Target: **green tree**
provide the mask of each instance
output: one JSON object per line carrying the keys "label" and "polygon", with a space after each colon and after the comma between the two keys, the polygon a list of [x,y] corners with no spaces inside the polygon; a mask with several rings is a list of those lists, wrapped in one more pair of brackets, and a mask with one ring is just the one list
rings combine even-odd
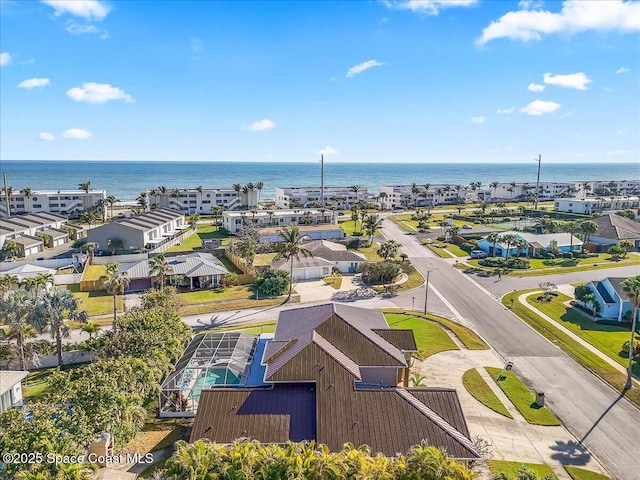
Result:
{"label": "green tree", "polygon": [[0,277],[0,295],[12,290],[13,287],[18,285],[19,281],[17,276],[9,274],[5,274]]}
{"label": "green tree", "polygon": [[371,244],[373,237],[378,229],[381,227],[383,220],[376,214],[367,215],[364,221],[364,228],[366,233],[369,237],[369,244]]}
{"label": "green tree", "polygon": [[289,287],[290,293],[291,278],[288,272],[282,270],[269,268],[257,275],[255,284],[258,292],[266,296],[279,296],[285,293]]}
{"label": "green tree", "polygon": [[165,280],[168,274],[172,270],[164,254],[162,253],[153,257],[148,260],[149,268],[151,275],[155,277],[159,278],[160,282],[161,290],[164,290]]}
{"label": "green tree", "polygon": [[49,330],[55,339],[58,359],[58,365],[63,365],[62,346],[62,338],[69,335],[69,329],[66,324],[66,320],[73,320],[83,323],[87,323],[87,317],[86,311],[78,311],[78,301],[69,290],[63,287],[55,287],[50,290],[39,292],[35,299],[35,305],[29,315],[29,322],[34,325],[40,330]]}
{"label": "green tree", "polygon": [[89,193],[89,192],[91,188],[91,182],[89,181],[81,183],[77,186],[82,190],[86,192],[84,193]]}
{"label": "green tree", "polygon": [[117,295],[123,295],[125,290],[129,287],[130,281],[127,271],[119,272],[119,264],[116,263],[106,265],[106,274],[105,285],[107,292],[113,296],[113,328],[117,329]]}
{"label": "green tree", "polygon": [[500,241],[506,245],[505,256],[505,260],[508,260],[510,254],[510,250],[513,245],[515,244],[518,238],[516,235],[512,234],[507,234],[500,236]]}
{"label": "green tree", "polygon": [[16,341],[16,347],[12,355],[18,362],[19,370],[28,370],[28,364],[37,358],[37,352],[26,343],[26,338],[33,333],[30,314],[34,307],[34,295],[30,292],[23,290],[14,290],[3,293],[0,297],[0,316],[2,323],[8,327],[8,337]]}
{"label": "green tree", "polygon": [[634,244],[631,240],[624,239],[619,242],[619,246],[623,248],[625,250],[622,256],[623,259],[627,256],[627,252],[632,249],[634,248]]}
{"label": "green tree", "polygon": [[626,293],[630,301],[633,310],[632,317],[631,336],[629,350],[629,362],[627,372],[627,380],[625,386],[626,390],[632,387],[632,379],[633,373],[632,369],[633,365],[633,353],[634,339],[636,332],[638,310],[640,307],[640,275],[623,280],[623,289]]}
{"label": "green tree", "polygon": [[399,249],[402,245],[398,242],[394,240],[390,240],[383,243],[379,246],[378,250],[378,254],[385,260],[394,259],[398,253]]}
{"label": "green tree", "polygon": [[113,213],[113,208],[114,204],[118,201],[116,197],[112,195],[106,196],[105,203],[109,206],[110,210],[110,218],[112,219],[114,218]]}
{"label": "green tree", "polygon": [[563,224],[563,227],[564,231],[570,234],[570,253],[574,254],[573,253],[573,245],[574,235],[579,232],[581,231],[581,225],[579,222],[575,221],[570,221],[572,222],[567,222]]}
{"label": "green tree", "polygon": [[486,239],[487,241],[492,243],[493,248],[492,249],[492,257],[496,257],[496,246],[499,240],[500,240],[500,236],[499,232],[492,232],[487,235]]}
{"label": "green tree", "polygon": [[590,238],[592,234],[596,233],[598,229],[598,224],[592,220],[588,220],[580,223],[580,231],[584,237],[584,244],[589,243]]}
{"label": "green tree", "polygon": [[615,260],[619,259],[619,258],[624,256],[627,253],[625,248],[619,245],[612,245],[610,248],[609,246],[608,253],[613,256],[611,257]]}
{"label": "green tree", "polygon": [[2,257],[2,260],[9,258],[9,259],[16,258],[20,253],[20,248],[16,242],[10,240],[6,240],[0,252],[0,257]]}
{"label": "green tree", "polygon": [[306,236],[302,234],[297,226],[289,226],[278,230],[277,232],[283,240],[275,259],[287,259],[290,263],[290,272],[289,291],[287,299],[288,301],[290,298],[292,293],[293,277],[293,264],[294,258],[299,261],[300,256],[306,257],[313,256],[313,253],[303,247],[303,242],[306,238]]}
{"label": "green tree", "polygon": [[365,264],[362,270],[362,279],[365,284],[370,285],[378,285],[391,283],[401,273],[401,266],[396,262],[386,260],[378,263],[369,263]]}

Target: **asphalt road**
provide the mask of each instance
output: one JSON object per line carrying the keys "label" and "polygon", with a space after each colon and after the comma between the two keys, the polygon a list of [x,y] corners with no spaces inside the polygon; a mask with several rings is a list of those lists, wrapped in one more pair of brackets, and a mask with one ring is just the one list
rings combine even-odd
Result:
{"label": "asphalt road", "polygon": [[[583,445],[600,460],[610,473],[620,480],[640,480],[640,460],[637,441],[640,436],[640,411],[610,387],[589,372],[505,308],[495,297],[502,292],[535,286],[540,282],[539,278],[503,278],[499,289],[493,284],[476,283],[465,274],[434,254],[393,223],[385,219],[383,230],[384,235],[403,244],[403,249],[417,269],[425,275],[430,269],[428,311],[440,314],[446,306],[446,317],[455,318],[470,326],[487,340],[504,359],[514,361],[514,370],[533,390],[544,392],[549,406],[569,430],[582,444],[552,446],[564,463],[580,466]],[[601,277],[605,272],[598,271],[552,276],[544,279],[558,283],[568,283]],[[416,296],[415,309],[422,309],[424,302],[424,287],[398,296],[396,302],[405,308]]]}

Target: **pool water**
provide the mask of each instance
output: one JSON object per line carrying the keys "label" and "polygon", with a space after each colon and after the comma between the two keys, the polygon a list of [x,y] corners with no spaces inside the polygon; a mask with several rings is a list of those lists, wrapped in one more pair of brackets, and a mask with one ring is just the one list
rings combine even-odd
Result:
{"label": "pool water", "polygon": [[[224,367],[214,368],[207,371],[206,375],[202,375],[198,377],[192,390],[192,398],[197,402],[203,389],[208,389],[216,385],[236,385],[240,383],[240,378],[231,371]],[[225,380],[225,374],[226,376],[226,383]]]}

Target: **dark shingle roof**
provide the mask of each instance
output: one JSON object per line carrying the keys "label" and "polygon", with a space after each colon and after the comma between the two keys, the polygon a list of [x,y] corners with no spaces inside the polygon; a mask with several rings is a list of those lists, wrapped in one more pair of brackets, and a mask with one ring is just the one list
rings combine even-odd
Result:
{"label": "dark shingle roof", "polygon": [[592,219],[597,223],[598,227],[595,236],[619,240],[628,239],[640,239],[640,222],[633,220],[614,214],[608,214]]}
{"label": "dark shingle roof", "polygon": [[610,283],[615,291],[622,300],[628,300],[629,298],[628,294],[624,291],[624,287],[623,283],[628,277],[607,277],[607,279]]}

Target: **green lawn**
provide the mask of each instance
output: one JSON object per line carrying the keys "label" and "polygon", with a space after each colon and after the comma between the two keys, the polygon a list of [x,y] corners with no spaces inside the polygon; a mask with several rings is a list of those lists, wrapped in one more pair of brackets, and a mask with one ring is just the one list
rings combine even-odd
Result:
{"label": "green lawn", "polygon": [[610,480],[610,477],[596,472],[572,466],[564,466],[564,468],[573,480]]}
{"label": "green lawn", "polygon": [[86,268],[86,272],[84,278],[85,281],[95,281],[100,279],[106,276],[106,265],[88,265]]}
{"label": "green lawn", "polygon": [[433,323],[411,315],[396,313],[385,313],[385,316],[391,328],[396,329],[409,329],[413,330],[419,352],[418,357],[423,360],[432,355],[443,351],[460,349],[449,336],[443,328]]}
{"label": "green lawn", "polygon": [[369,262],[379,262],[383,260],[378,254],[377,251],[379,247],[379,243],[373,242],[371,246],[367,247],[362,247],[354,251],[364,254],[366,258]]}
{"label": "green lawn", "polygon": [[[24,399],[37,400],[41,400],[41,397],[46,394],[50,386],[48,380],[52,373],[58,369],[58,367],[53,367],[49,368],[46,368],[34,370],[30,372],[24,382],[23,395]],[[81,368],[86,364],[76,364],[65,367],[67,369]]]}
{"label": "green lawn", "polygon": [[496,412],[509,418],[513,418],[509,412],[485,381],[477,370],[478,369],[469,369],[463,375],[463,384],[466,389],[474,398],[487,407]]}
{"label": "green lawn", "polygon": [[[87,311],[89,316],[112,314],[113,312],[113,296],[104,291],[81,292],[78,285],[68,285],[67,287],[80,302],[79,305],[79,309]],[[123,312],[123,295],[117,295],[117,312]]]}
{"label": "green lawn", "polygon": [[[188,237],[183,240],[180,245],[176,245],[168,249],[167,252],[187,252],[192,251],[195,249],[201,248],[202,244],[202,240],[219,238],[217,239],[225,239],[230,236],[229,232],[222,228],[217,226],[202,224],[197,225],[197,232]],[[224,244],[228,242],[224,241],[220,242]]]}
{"label": "green lawn", "polygon": [[[640,265],[640,256],[635,254],[631,254],[625,259],[616,260],[610,255],[605,253],[598,256],[598,257],[582,259],[558,259],[552,260],[534,259],[530,259],[530,268],[525,270],[523,269],[514,269],[505,274],[509,274],[515,276],[533,276],[546,275],[558,273],[569,273],[588,270],[590,271],[594,270]],[[480,265],[478,260],[469,260],[466,263],[474,267],[485,270],[489,272],[496,270],[497,267],[489,267]]]}
{"label": "green lawn", "polygon": [[[628,390],[622,390],[627,377],[597,355],[586,348],[532,311],[527,308],[518,301],[518,297],[523,293],[535,291],[539,289],[527,290],[512,292],[503,297],[502,303],[510,308],[512,312],[550,341],[562,349],[582,365],[625,396],[631,402],[640,408],[640,389],[636,388]],[[512,308],[511,304],[512,298],[514,301]]]}
{"label": "green lawn", "polygon": [[383,309],[383,313],[400,313],[429,320],[429,321],[438,323],[452,331],[465,346],[470,350],[480,350],[489,349],[489,347],[476,333],[456,322],[433,314],[429,314],[425,317],[422,313],[413,311],[407,312],[400,309]]}
{"label": "green lawn", "polygon": [[504,373],[502,377],[497,379],[503,369],[491,367],[485,367],[486,369],[505,394],[528,422],[535,425],[560,425],[560,423],[554,415],[545,407],[539,407],[535,402],[535,394],[529,390],[529,388],[511,371]]}
{"label": "green lawn", "polygon": [[233,287],[221,289],[211,289],[188,292],[178,294],[179,301],[183,305],[193,305],[231,300],[236,300],[251,299],[255,298],[255,293],[251,285],[241,285]]}
{"label": "green lawn", "polygon": [[[612,325],[606,325],[589,319],[571,307],[567,307],[563,302],[569,301],[570,297],[559,293],[551,302],[540,302],[536,300],[537,295],[533,295],[527,298],[528,303],[543,312],[574,333],[623,366],[628,367],[628,359],[627,352],[622,350],[622,344],[630,339],[630,330]],[[633,366],[634,373],[640,375],[640,364],[637,360]],[[640,341],[640,334],[635,338]]]}
{"label": "green lawn", "polygon": [[271,264],[274,260],[277,254],[278,253],[265,253],[261,254],[256,254],[254,260],[254,266],[266,266],[271,265]]}
{"label": "green lawn", "polygon": [[443,246],[444,248],[435,247],[433,244],[425,243],[427,247],[439,256],[443,258],[462,257],[467,257],[470,255],[458,246],[454,244],[446,242],[439,242],[436,244]]}
{"label": "green lawn", "polygon": [[557,480],[557,477],[551,468],[545,464],[534,464],[509,461],[495,460],[488,460],[487,465],[494,476],[500,473],[506,474],[510,479],[515,480],[518,472],[523,465],[529,470],[535,473],[540,480],[548,475]]}
{"label": "green lawn", "polygon": [[183,439],[186,432],[186,428],[179,419],[160,419],[150,416],[146,420],[142,429],[130,442],[125,445],[124,450],[130,453],[136,453],[145,454],[149,452],[160,450],[174,445],[176,441]]}

